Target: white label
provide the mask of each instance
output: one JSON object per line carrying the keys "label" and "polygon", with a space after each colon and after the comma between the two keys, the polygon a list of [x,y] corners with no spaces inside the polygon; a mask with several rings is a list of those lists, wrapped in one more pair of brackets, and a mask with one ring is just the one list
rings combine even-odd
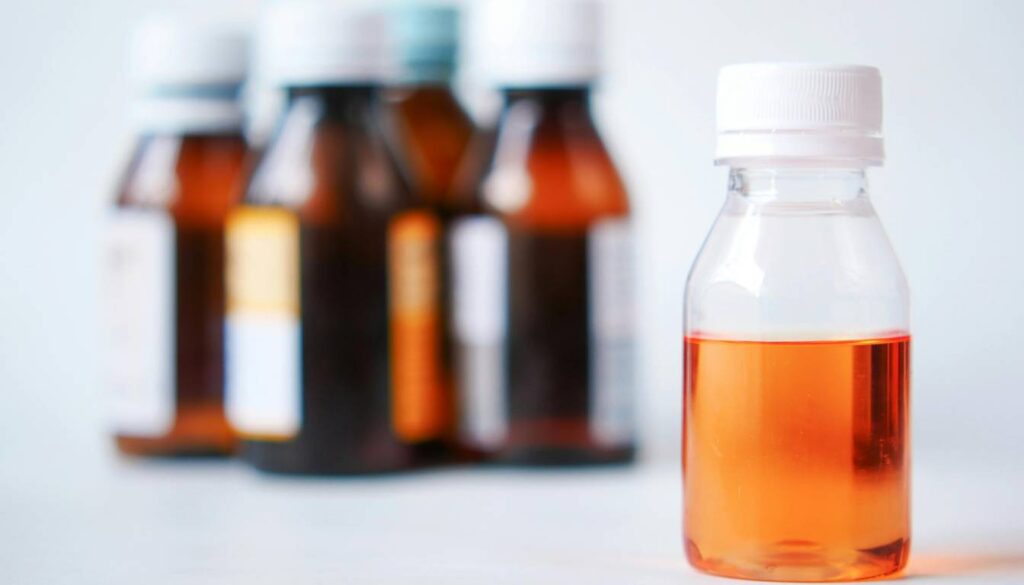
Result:
{"label": "white label", "polygon": [[174,422],[176,406],[175,377],[175,282],[174,223],[164,212],[118,210],[112,217],[108,227],[104,264],[105,288],[103,298],[106,325],[105,378],[112,395],[112,423],[118,434],[138,437],[156,437],[167,434]]}
{"label": "white label", "polygon": [[611,445],[626,445],[632,441],[634,430],[634,417],[632,401],[634,389],[634,284],[632,239],[629,222],[625,220],[605,220],[594,225],[588,234],[589,294],[591,341],[591,431],[598,440]]}
{"label": "white label", "polygon": [[457,338],[466,343],[482,345],[500,343],[506,334],[507,326],[507,259],[508,239],[503,225],[498,219],[486,217],[457,220],[451,229],[453,289],[453,325]]}
{"label": "white label", "polygon": [[496,445],[504,438],[507,426],[505,380],[505,338],[507,330],[508,259],[508,236],[500,220],[488,217],[474,217],[455,221],[451,229],[451,265],[453,288],[452,325],[457,344],[456,362],[463,392],[461,399],[461,426],[464,437],[473,444],[485,447]]}
{"label": "white label", "polygon": [[283,209],[250,207],[234,210],[227,223],[226,406],[228,419],[240,435],[267,440],[284,440],[295,435],[301,426],[301,330],[299,320],[299,227],[296,215]]}
{"label": "white label", "polygon": [[227,415],[233,427],[243,436],[267,438],[286,438],[296,435],[301,424],[300,365],[300,329],[297,319],[285,316],[269,315],[236,315],[228,318],[226,327],[227,367],[226,375],[227,385]]}

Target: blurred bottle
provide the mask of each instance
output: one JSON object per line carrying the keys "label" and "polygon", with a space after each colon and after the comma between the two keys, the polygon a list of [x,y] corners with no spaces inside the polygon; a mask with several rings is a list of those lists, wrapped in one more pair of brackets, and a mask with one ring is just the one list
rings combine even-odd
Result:
{"label": "blurred bottle", "polygon": [[903,273],[867,194],[866,168],[883,162],[881,78],[873,67],[786,64],[752,64],[726,67],[719,76],[717,162],[731,167],[726,202],[691,270],[686,289],[684,416],[685,543],[688,559],[699,570],[734,578],[788,581],[845,581],[871,578],[896,572],[906,563],[910,539],[908,398],[910,345],[908,291]]}
{"label": "blurred bottle", "polygon": [[137,31],[131,47],[132,75],[139,94],[133,107],[140,138],[123,181],[109,227],[105,282],[106,322],[109,338],[106,367],[107,382],[114,396],[114,429],[119,450],[133,454],[224,454],[233,450],[234,440],[223,410],[224,225],[227,214],[240,190],[247,147],[242,136],[243,113],[237,96],[247,71],[247,40],[244,35],[205,24],[162,18],[149,21]]}
{"label": "blurred bottle", "polygon": [[[474,124],[454,94],[452,84],[458,51],[459,15],[455,8],[415,3],[402,3],[390,13],[391,33],[395,71],[391,72],[394,79],[387,93],[390,132],[400,159],[410,179],[416,201],[434,210],[441,222],[442,234],[438,251],[442,275],[448,272],[447,258],[443,253],[451,219],[472,209],[471,201],[455,196],[453,182],[474,134]],[[449,413],[454,406],[448,354],[450,295],[443,292],[448,280],[442,277],[440,324],[443,330],[442,352],[445,356],[442,365],[445,406]],[[450,416],[445,438],[450,447],[457,442],[457,433]]]}
{"label": "blurred bottle", "polygon": [[632,253],[628,198],[617,171],[596,130],[590,111],[590,89],[598,74],[599,4],[572,0],[550,2],[507,0],[485,4],[482,32],[488,49],[482,64],[502,88],[505,103],[490,146],[479,148],[472,156],[485,159],[471,189],[478,214],[457,220],[452,231],[453,322],[463,441],[506,461],[543,464],[601,463],[631,460],[634,453],[632,413],[633,375]]}
{"label": "blurred bottle", "polygon": [[396,69],[393,73],[395,80],[386,94],[398,152],[410,175],[415,196],[444,214],[456,212],[464,207],[453,195],[453,181],[474,132],[474,124],[455,96],[452,87],[458,49],[458,12],[452,7],[403,3],[391,13],[391,30],[394,46]]}
{"label": "blurred bottle", "polygon": [[260,469],[273,472],[325,474],[371,472],[407,468],[421,461],[422,452],[439,438],[448,422],[439,369],[440,341],[437,246],[440,224],[431,210],[415,205],[381,130],[380,82],[384,65],[384,24],[380,15],[349,6],[318,2],[282,4],[270,13],[267,31],[271,74],[287,91],[289,104],[251,180],[244,205],[233,214],[229,224],[228,399],[230,421],[244,438],[243,458]]}

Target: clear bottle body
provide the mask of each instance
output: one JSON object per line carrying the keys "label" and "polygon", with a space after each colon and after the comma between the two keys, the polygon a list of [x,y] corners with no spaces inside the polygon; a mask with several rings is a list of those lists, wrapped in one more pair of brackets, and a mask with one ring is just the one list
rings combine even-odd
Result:
{"label": "clear bottle body", "polygon": [[909,302],[905,278],[867,195],[864,168],[810,163],[733,168],[727,200],[690,273],[686,289],[683,448],[686,553],[694,567],[713,573],[739,578],[810,581],[861,579],[893,573],[905,565],[909,544]]}
{"label": "clear bottle body", "polygon": [[632,270],[628,196],[590,116],[588,88],[507,89],[504,109],[489,147],[478,142],[475,158],[486,150],[486,160],[480,161],[470,189],[471,210],[458,218],[452,231],[453,353],[462,441],[486,455],[505,461],[532,464],[573,464],[629,461],[634,453],[631,400],[633,391],[632,340]]}

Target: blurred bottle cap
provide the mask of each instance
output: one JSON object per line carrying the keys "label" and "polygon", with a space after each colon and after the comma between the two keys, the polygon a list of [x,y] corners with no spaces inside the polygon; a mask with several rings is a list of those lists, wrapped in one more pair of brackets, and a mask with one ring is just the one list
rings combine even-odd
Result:
{"label": "blurred bottle cap", "polygon": [[601,31],[601,4],[594,0],[487,0],[482,3],[479,18],[479,36],[476,40],[481,54],[479,65],[484,76],[498,86],[559,86],[589,84],[597,78],[600,72],[599,42]]}
{"label": "blurred bottle cap", "polygon": [[202,86],[238,86],[246,80],[249,62],[249,38],[242,28],[222,21],[191,19],[176,15],[160,15],[151,17],[142,22],[132,36],[129,60],[132,81],[140,91],[158,91],[162,89]]}
{"label": "blurred bottle cap", "polygon": [[459,38],[459,13],[455,7],[417,2],[400,2],[389,11],[389,33],[392,44],[391,55],[395,63],[393,73],[397,80],[405,82],[445,82],[453,76],[456,66]]}
{"label": "blurred bottle cap", "polygon": [[377,83],[387,76],[388,63],[386,52],[388,47],[387,34],[382,11],[364,3],[343,3],[327,0],[286,0],[275,3],[266,13],[261,30],[261,55],[269,80],[279,86],[305,86],[338,83]]}

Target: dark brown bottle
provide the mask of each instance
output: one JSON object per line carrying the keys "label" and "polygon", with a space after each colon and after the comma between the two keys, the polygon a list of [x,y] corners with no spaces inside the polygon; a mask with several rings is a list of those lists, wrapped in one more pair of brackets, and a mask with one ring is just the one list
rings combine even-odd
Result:
{"label": "dark brown bottle", "polygon": [[[229,414],[243,438],[242,458],[260,470],[285,473],[326,474],[378,472],[415,467],[448,424],[441,382],[437,244],[441,225],[429,208],[415,203],[384,137],[377,71],[359,61],[366,53],[357,51],[337,53],[334,34],[365,48],[375,46],[372,29],[375,20],[367,14],[325,5],[304,15],[302,42],[321,58],[304,63],[301,54],[284,67],[280,82],[289,90],[287,110],[248,187],[245,204],[233,214],[229,230]],[[295,40],[276,48],[285,57],[294,53]]]}
{"label": "dark brown bottle", "polygon": [[241,189],[247,147],[241,133],[242,113],[236,95],[245,74],[245,39],[227,32],[184,28],[182,23],[151,23],[137,44],[136,51],[150,56],[155,51],[181,52],[181,60],[169,71],[165,63],[149,61],[137,72],[147,93],[136,102],[142,136],[125,175],[109,225],[104,299],[107,306],[108,343],[107,381],[113,393],[116,443],[121,452],[138,455],[198,455],[231,453],[236,442],[224,414],[223,318],[224,314],[224,230],[226,218]]}
{"label": "dark brown bottle", "polygon": [[[500,460],[534,464],[573,464],[629,461],[634,453],[631,399],[633,391],[632,274],[628,199],[620,177],[597,132],[590,111],[590,82],[596,74],[590,53],[595,47],[586,29],[596,7],[582,2],[554,14],[546,33],[509,38],[520,26],[529,27],[529,11],[520,11],[522,1],[496,2],[498,16],[491,19],[495,42],[505,48],[493,69],[503,87],[504,105],[488,154],[472,193],[483,213],[458,219],[452,231],[453,326],[463,440]],[[560,26],[566,28],[566,38],[578,42],[562,53],[558,38],[543,37]],[[508,54],[523,56],[510,64]]]}

